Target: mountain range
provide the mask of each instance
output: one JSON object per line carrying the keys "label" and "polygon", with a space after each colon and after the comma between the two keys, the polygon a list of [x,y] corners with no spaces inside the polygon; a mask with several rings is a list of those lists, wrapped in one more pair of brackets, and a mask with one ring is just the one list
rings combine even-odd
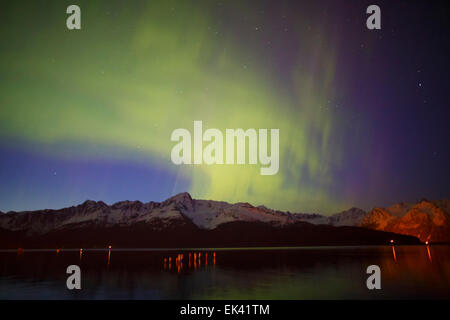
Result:
{"label": "mountain range", "polygon": [[110,205],[100,201],[88,200],[79,205],[57,210],[47,210],[0,213],[0,247],[100,247],[112,244],[116,246],[131,247],[255,246],[294,245],[340,245],[385,244],[393,239],[397,243],[450,242],[449,200],[433,201],[423,200],[415,204],[401,203],[388,208],[376,208],[368,212],[357,208],[353,208],[330,216],[312,213],[290,213],[244,203],[231,204],[223,201],[195,200],[187,192],[176,195],[162,202],[123,201]]}

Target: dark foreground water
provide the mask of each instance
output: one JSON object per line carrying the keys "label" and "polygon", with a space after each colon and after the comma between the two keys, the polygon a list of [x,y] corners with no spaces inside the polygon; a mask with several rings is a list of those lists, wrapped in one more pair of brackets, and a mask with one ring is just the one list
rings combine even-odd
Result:
{"label": "dark foreground water", "polygon": [[[166,250],[143,249],[113,250],[80,250],[10,251],[0,251],[0,299],[389,299],[438,298],[450,299],[450,246],[382,246],[378,247],[312,247],[304,248],[220,249]],[[66,285],[66,267],[73,264],[80,265],[82,290],[67,290]],[[368,290],[366,286],[366,268],[370,265],[378,265],[381,269],[381,290]]]}

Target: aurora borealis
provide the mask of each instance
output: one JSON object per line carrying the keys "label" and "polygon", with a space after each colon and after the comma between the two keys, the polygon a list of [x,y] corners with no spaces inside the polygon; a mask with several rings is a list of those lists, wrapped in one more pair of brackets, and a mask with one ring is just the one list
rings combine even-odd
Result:
{"label": "aurora borealis", "polygon": [[[316,212],[331,213],[357,206],[365,209],[424,197],[435,199],[450,196],[448,82],[445,78],[450,72],[447,11],[424,2],[379,2],[382,12],[382,30],[367,30],[365,8],[371,3],[364,1],[76,1],[16,1],[3,5],[1,12],[0,91],[0,211],[65,207],[77,204],[87,199],[101,200],[111,203],[122,200],[160,201],[182,191],[189,191],[194,198],[250,203],[293,212]],[[170,161],[171,133],[175,128],[191,128],[194,120],[201,120],[206,128],[278,128],[280,132],[280,165],[278,175],[261,176],[256,165],[211,165],[177,166]],[[67,30],[65,8],[71,4],[79,4],[82,14],[82,30]]]}

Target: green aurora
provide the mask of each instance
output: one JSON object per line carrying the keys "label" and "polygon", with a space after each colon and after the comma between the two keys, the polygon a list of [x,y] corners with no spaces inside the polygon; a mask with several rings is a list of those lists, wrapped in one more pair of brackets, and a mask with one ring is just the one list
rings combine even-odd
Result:
{"label": "green aurora", "polygon": [[[308,48],[308,54],[299,57],[289,70],[288,86],[280,85],[273,76],[273,69],[265,55],[251,44],[244,43],[236,30],[223,27],[223,21],[215,17],[216,4],[207,1],[177,2],[169,1],[133,2],[126,6],[117,1],[106,2],[78,1],[82,12],[82,30],[70,31],[65,28],[67,0],[56,4],[30,3],[25,7],[12,5],[3,16],[2,38],[7,47],[3,47],[0,66],[2,75],[1,80],[0,138],[4,141],[20,141],[37,152],[46,153],[53,157],[81,157],[88,159],[107,157],[119,157],[128,161],[143,161],[142,154],[157,161],[164,170],[190,182],[189,192],[196,198],[263,204],[276,209],[331,212],[348,208],[350,199],[339,199],[330,191],[333,186],[333,169],[342,166],[339,130],[340,122],[338,114],[324,109],[334,95],[332,84],[335,74],[335,45],[328,26],[319,23],[313,27],[317,31],[312,35],[300,19],[289,26],[297,35],[303,46]],[[202,120],[205,128],[280,128],[280,170],[276,176],[260,176],[259,165],[214,165],[176,166],[170,162],[170,151],[174,144],[169,137],[175,128],[192,128],[193,120]],[[264,16],[254,15],[245,20],[246,25],[255,26],[245,31],[258,38],[264,25]],[[236,2],[229,5],[233,12],[252,11],[246,5]],[[230,14],[230,21],[239,19]]]}

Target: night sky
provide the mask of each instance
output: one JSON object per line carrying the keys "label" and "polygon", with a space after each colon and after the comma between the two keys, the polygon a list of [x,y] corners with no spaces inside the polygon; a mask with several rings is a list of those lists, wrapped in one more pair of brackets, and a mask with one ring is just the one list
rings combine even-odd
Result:
{"label": "night sky", "polygon": [[[0,14],[0,211],[58,208],[79,204],[87,199],[102,200],[110,204],[122,200],[161,201],[179,192],[188,191],[195,198],[242,202],[295,212],[320,212],[329,214],[355,206],[365,209],[397,203],[450,197],[450,120],[449,101],[450,13],[444,2],[432,1],[88,1],[20,1],[2,4]],[[275,176],[260,176],[259,165],[220,165],[176,166],[170,160],[170,152],[175,143],[170,140],[171,132],[178,127],[193,130],[193,120],[202,120],[204,128],[280,128],[280,170]],[[82,13],[82,29],[71,31],[66,28],[66,7],[78,3]],[[381,8],[382,30],[367,30],[366,7],[377,3]]]}

